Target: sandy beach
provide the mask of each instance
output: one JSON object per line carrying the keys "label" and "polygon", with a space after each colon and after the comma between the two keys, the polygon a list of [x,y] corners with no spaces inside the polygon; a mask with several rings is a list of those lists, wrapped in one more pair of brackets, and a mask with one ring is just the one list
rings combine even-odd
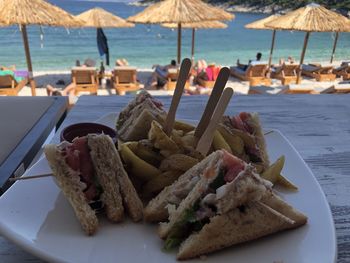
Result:
{"label": "sandy beach", "polygon": [[[70,70],[62,71],[64,70],[52,70],[50,71],[40,71],[34,72],[34,75],[37,86],[36,92],[38,96],[47,96],[46,87],[49,84],[61,90],[71,82],[71,74]],[[292,84],[292,86],[309,87],[313,88],[319,92],[334,85],[339,85],[342,79],[338,78],[333,82],[318,82],[313,79],[303,78],[301,85]],[[248,94],[250,88],[248,81],[241,81],[231,76],[226,86],[234,89],[235,94],[242,95]],[[288,87],[282,86],[280,81],[272,78],[272,85],[268,87],[255,87],[251,89],[262,89],[267,94],[276,94]],[[142,88],[149,78],[150,78],[153,71],[152,69],[138,69],[137,76]],[[108,80],[106,85],[101,85],[98,91],[98,95],[111,95],[116,94],[114,89],[111,86]],[[150,90],[150,94],[158,96],[167,95],[172,95],[173,91],[159,90]],[[31,96],[31,90],[29,86],[25,86],[19,93],[20,96]],[[332,64],[336,68],[340,63],[339,61]],[[82,92],[79,96],[84,94]]]}

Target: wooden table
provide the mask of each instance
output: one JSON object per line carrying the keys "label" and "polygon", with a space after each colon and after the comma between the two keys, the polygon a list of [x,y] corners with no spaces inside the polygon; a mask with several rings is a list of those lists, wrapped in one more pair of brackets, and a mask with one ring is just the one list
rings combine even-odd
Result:
{"label": "wooden table", "polygon": [[[350,262],[350,102],[350,95],[256,95],[249,96],[238,96],[233,98],[226,113],[233,114],[242,111],[255,111],[259,112],[264,127],[278,129],[290,140],[314,173],[326,194],[331,207],[335,223],[338,240],[338,263]],[[95,120],[110,112],[119,112],[132,97],[111,96],[107,97],[84,96],[79,99],[77,104],[69,114],[61,127],[77,122]],[[202,113],[208,97],[204,96],[190,96],[182,98],[177,115],[178,119],[198,119]],[[13,244],[0,237],[0,262],[27,262],[36,263],[41,261],[35,258]],[[161,99],[168,108],[171,97],[162,97]],[[58,135],[53,140],[58,141]]]}
{"label": "wooden table", "polygon": [[61,123],[66,114],[68,103],[66,97],[12,97],[0,97],[0,187],[0,194],[6,190],[10,185],[8,178],[12,176],[21,176],[28,167],[44,142],[53,129]]}

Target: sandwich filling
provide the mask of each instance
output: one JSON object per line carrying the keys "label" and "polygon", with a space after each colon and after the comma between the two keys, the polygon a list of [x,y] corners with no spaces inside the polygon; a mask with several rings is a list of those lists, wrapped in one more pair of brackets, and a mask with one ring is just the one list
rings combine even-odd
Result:
{"label": "sandwich filling", "polygon": [[95,175],[95,171],[90,154],[90,150],[88,146],[88,137],[82,137],[74,139],[72,143],[65,142],[60,145],[61,154],[64,158],[66,163],[71,170],[73,176],[79,176],[81,186],[87,201],[94,209],[94,206],[99,206],[96,202],[99,198],[102,192],[102,189],[99,184]]}
{"label": "sandwich filling", "polygon": [[233,209],[238,208],[243,214],[245,209],[244,205],[248,202],[260,200],[272,186],[270,183],[262,179],[254,172],[254,168],[228,153],[224,151],[223,160],[218,174],[215,173],[214,167],[210,167],[204,172],[202,176],[206,177],[210,182],[207,189],[195,203],[193,206],[185,210],[180,219],[173,226],[168,235],[164,245],[165,250],[169,250],[179,245],[190,235],[194,232],[199,232],[205,225],[209,223],[212,217],[223,214]]}
{"label": "sandwich filling", "polygon": [[[230,127],[234,132],[240,136],[244,137],[245,147],[246,152],[249,156],[251,162],[257,163],[262,162],[262,156],[261,151],[257,145],[256,136],[256,126],[255,128],[252,121],[252,117],[251,113],[246,112],[242,112],[237,115],[230,118],[229,116],[224,117],[224,124]],[[243,136],[242,134],[243,131]]]}
{"label": "sandwich filling", "polygon": [[148,98],[150,100],[155,107],[162,111],[163,111],[163,106],[162,102],[159,101],[152,97],[148,92],[144,91],[143,91],[135,97],[135,99],[129,103],[126,107],[119,115],[116,126],[118,130],[121,128],[126,121],[132,114],[133,109],[145,102]]}

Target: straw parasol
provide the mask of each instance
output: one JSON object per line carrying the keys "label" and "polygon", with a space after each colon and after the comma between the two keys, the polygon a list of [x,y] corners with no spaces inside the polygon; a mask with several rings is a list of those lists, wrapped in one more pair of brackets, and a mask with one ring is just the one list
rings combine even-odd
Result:
{"label": "straw parasol", "polygon": [[[300,69],[303,63],[305,55],[307,45],[309,37],[311,32],[341,32],[350,30],[350,23],[347,18],[320,5],[313,3],[301,8],[275,19],[271,22],[264,24],[267,26],[277,30],[289,30],[304,31],[306,32],[304,42],[303,48],[300,61]],[[297,82],[300,80],[301,71],[299,70]]]}
{"label": "straw parasol", "polygon": [[134,27],[134,24],[127,21],[101,8],[94,8],[86,11],[76,16],[76,18],[83,21],[82,27],[92,27],[97,28],[97,44],[99,48],[100,55],[106,54],[106,64],[109,65],[109,53],[107,39],[104,34],[102,28],[127,28]]}
{"label": "straw parasol", "polygon": [[[194,57],[195,39],[195,30],[198,29],[223,29],[227,28],[227,24],[217,21],[204,21],[202,22],[186,23],[182,24],[182,27],[192,29],[192,38],[191,57],[192,61],[194,61]],[[165,23],[161,25],[168,28],[177,28],[177,24],[175,23]]]}
{"label": "straw parasol", "polygon": [[[267,17],[266,18],[255,21],[246,25],[245,24],[245,28],[251,29],[264,30],[270,30],[272,29],[264,24],[272,21],[280,16],[280,15],[275,14]],[[273,30],[271,47],[270,51],[269,60],[269,66],[271,65],[272,61],[273,51],[275,43],[276,30],[274,29],[271,30]]]}
{"label": "straw parasol", "polygon": [[123,28],[134,27],[134,24],[127,21],[101,8],[99,8],[95,7],[80,14],[75,17],[83,21],[83,27],[105,28]]}
{"label": "straw parasol", "polygon": [[76,19],[76,18],[58,7],[41,0],[0,0],[0,21],[2,26],[19,25],[22,33],[29,75],[29,79],[32,90],[32,95],[35,96],[35,82],[33,78],[33,72],[28,41],[26,25],[34,24],[39,25],[58,26],[71,27],[80,26],[81,22]]}
{"label": "straw parasol", "polygon": [[178,32],[178,47],[177,62],[180,63],[181,57],[181,31],[183,23],[189,23],[207,21],[220,21],[229,20],[233,19],[233,15],[227,12],[222,9],[214,7],[199,0],[165,0],[158,3],[152,5],[147,8],[141,12],[135,15],[128,18],[127,20],[131,22],[138,23],[152,24],[173,23],[177,24]]}

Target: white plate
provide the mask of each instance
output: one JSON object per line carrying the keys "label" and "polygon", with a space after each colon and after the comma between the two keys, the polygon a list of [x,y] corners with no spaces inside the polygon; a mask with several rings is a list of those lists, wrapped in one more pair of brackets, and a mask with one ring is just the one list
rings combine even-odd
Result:
{"label": "white plate", "polygon": [[[29,252],[47,261],[54,262],[88,263],[143,262],[175,262],[175,253],[166,253],[162,251],[162,241],[157,237],[156,226],[142,223],[135,224],[129,221],[119,224],[112,224],[102,218],[98,233],[92,237],[87,237],[82,231],[79,223],[75,217],[72,209],[51,177],[34,180],[18,181],[0,198],[0,233]],[[280,233],[238,246],[226,249],[208,256],[205,262],[260,262],[307,263],[311,262],[326,263],[335,262],[337,257],[335,230],[331,212],[323,191],[310,170],[293,147],[281,133],[276,130],[266,136],[269,154],[272,161],[276,160],[282,154],[286,156],[286,163],[282,173],[300,187],[297,193],[284,192],[280,195],[289,203],[307,215],[309,219],[307,225],[297,229]],[[46,169],[45,159],[41,159],[38,163],[26,172],[26,176],[42,173]],[[108,125],[114,125],[115,115],[110,114],[98,121]],[[199,259],[190,262],[204,262]]]}

